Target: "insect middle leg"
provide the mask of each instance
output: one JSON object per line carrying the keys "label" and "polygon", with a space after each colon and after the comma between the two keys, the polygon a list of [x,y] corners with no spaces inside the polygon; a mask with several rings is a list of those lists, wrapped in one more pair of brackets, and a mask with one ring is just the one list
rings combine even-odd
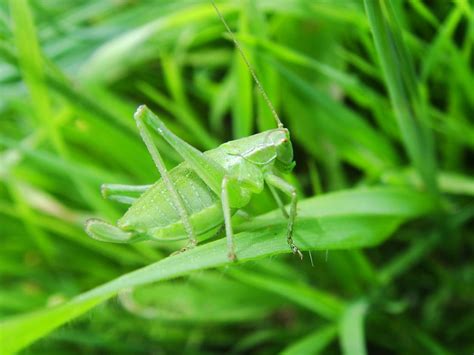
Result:
{"label": "insect middle leg", "polygon": [[231,221],[231,209],[229,199],[228,187],[229,179],[227,175],[222,179],[222,188],[221,197],[225,228],[227,244],[228,254],[228,258],[233,261],[236,260],[235,248],[233,238],[233,233]]}
{"label": "insect middle leg", "polygon": [[[242,161],[237,170],[230,171],[223,177],[221,185],[221,197],[224,220],[226,235],[229,260],[236,260],[236,258],[231,219],[232,214],[231,207],[238,208],[246,205],[250,201],[251,193],[260,193],[263,189],[263,176],[261,171],[254,165],[243,160]],[[230,188],[240,186],[240,193],[238,197],[232,202],[231,197]]]}
{"label": "insect middle leg", "polygon": [[136,123],[142,138],[158,170],[169,193],[173,204],[182,222],[189,239],[189,243],[186,248],[194,247],[197,243],[197,239],[184,203],[173,183],[169,175],[163,160],[157,148],[154,144],[151,136],[147,128],[142,115],[136,113],[135,117]]}
{"label": "insect middle leg", "polygon": [[[303,255],[299,249],[294,243],[293,238],[294,222],[296,217],[297,209],[297,199],[296,188],[281,178],[272,174],[268,174],[265,176],[265,180],[269,186],[273,187],[281,191],[290,196],[291,200],[290,207],[290,211],[288,216],[287,235],[287,241],[293,253],[298,255],[302,260]],[[283,206],[282,210],[286,211]]]}

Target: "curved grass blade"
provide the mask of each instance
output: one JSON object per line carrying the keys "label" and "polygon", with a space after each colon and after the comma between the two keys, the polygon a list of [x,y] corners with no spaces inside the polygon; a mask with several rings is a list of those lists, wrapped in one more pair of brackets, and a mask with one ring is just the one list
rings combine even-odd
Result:
{"label": "curved grass blade", "polygon": [[[180,27],[190,23],[196,23],[210,19],[214,19],[215,15],[214,9],[207,4],[198,4],[181,11],[177,11],[159,18],[142,26],[129,31],[107,42],[98,49],[87,63],[83,66],[82,70],[83,80],[95,82],[99,80],[105,81],[109,81],[114,79],[122,73],[133,61],[139,48],[145,46],[153,38],[158,36],[163,33]],[[220,11],[225,14],[236,7],[231,4],[220,4]]]}
{"label": "curved grass blade", "polygon": [[[300,205],[300,218],[296,221],[295,240],[302,250],[324,250],[362,248],[378,244],[390,236],[404,220],[431,214],[433,210],[432,198],[426,194],[402,188],[385,187],[360,190],[351,190],[309,199],[302,201]],[[150,265],[124,275],[80,295],[61,305],[44,310],[10,318],[0,323],[0,341],[6,354],[18,351],[65,323],[76,318],[98,304],[114,296],[122,289],[170,279],[189,274],[195,271],[219,267],[232,264],[227,257],[225,239],[221,239],[180,254],[174,255]],[[236,251],[240,263],[272,255],[290,252],[285,239],[286,221],[276,216],[281,212],[276,210],[245,224],[245,230],[235,235]]]}

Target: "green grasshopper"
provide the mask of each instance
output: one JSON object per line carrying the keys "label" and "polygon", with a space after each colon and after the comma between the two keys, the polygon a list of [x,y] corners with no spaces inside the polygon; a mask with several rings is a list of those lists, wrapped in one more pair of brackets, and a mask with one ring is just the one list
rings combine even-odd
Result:
{"label": "green grasshopper", "polygon": [[[161,176],[159,180],[152,185],[137,186],[106,184],[102,186],[102,193],[104,197],[131,205],[126,213],[117,222],[116,226],[98,219],[89,219],[86,224],[86,233],[96,240],[120,243],[129,243],[147,239],[156,240],[174,240],[189,237],[188,245],[182,250],[197,246],[197,236],[225,227],[229,259],[236,260],[231,219],[233,214],[248,204],[252,195],[261,193],[266,182],[288,222],[286,239],[292,252],[302,258],[302,254],[293,241],[293,232],[297,209],[297,197],[296,188],[277,175],[279,172],[286,173],[291,172],[295,164],[289,132],[283,125],[238,42],[217,7],[213,4],[217,13],[221,19],[249,69],[260,91],[275,117],[277,128],[236,140],[227,142],[212,150],[202,152],[173,134],[156,115],[143,105],[138,108],[134,116],[140,134]],[[153,142],[148,127],[160,135],[181,157],[184,161],[169,171],[165,167],[162,157]],[[291,198],[289,214],[275,190],[279,190]]]}

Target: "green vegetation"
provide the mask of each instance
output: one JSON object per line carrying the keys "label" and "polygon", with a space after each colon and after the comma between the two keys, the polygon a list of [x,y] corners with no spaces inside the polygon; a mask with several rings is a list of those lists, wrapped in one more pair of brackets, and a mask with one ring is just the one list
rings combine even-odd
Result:
{"label": "green vegetation", "polygon": [[[273,117],[209,1],[191,0],[172,1],[8,0],[0,5],[0,353],[157,353],[172,354],[255,353],[262,354],[471,353],[473,349],[474,251],[474,5],[468,0],[424,2],[417,0],[393,1],[371,0],[270,0],[222,1],[216,2],[241,43],[270,98],[291,133],[297,167],[288,180],[297,187],[300,198],[294,240],[304,252],[304,261],[292,255],[285,241],[286,222],[268,190],[254,199],[246,210],[252,218],[234,217],[237,264],[228,261],[224,235],[203,242],[195,249],[172,256],[185,242],[145,242],[129,245],[106,244],[86,237],[84,222],[93,216],[113,222],[125,212],[126,206],[101,199],[101,183],[150,184],[159,176],[134,124],[133,114],[138,104],[148,104],[175,134],[204,151],[227,141],[275,127]],[[164,141],[155,139],[169,168],[181,161]]]}

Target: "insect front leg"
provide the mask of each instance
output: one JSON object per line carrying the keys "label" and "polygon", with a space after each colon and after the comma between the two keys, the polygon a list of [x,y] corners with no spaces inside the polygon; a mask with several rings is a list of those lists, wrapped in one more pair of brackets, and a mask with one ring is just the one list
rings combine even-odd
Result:
{"label": "insect front leg", "polygon": [[272,174],[268,174],[265,176],[265,180],[269,186],[271,186],[279,190],[288,195],[291,199],[289,217],[288,215],[287,237],[287,241],[293,253],[298,255],[302,260],[303,255],[299,249],[294,243],[293,238],[294,222],[296,217],[297,209],[297,199],[296,188],[281,178]]}
{"label": "insect front leg", "polygon": [[268,184],[267,184],[269,188],[271,193],[282,213],[285,218],[289,218],[288,212],[287,211],[285,207],[283,202],[275,189],[272,185]]}
{"label": "insect front leg", "polygon": [[103,184],[101,187],[101,193],[104,198],[110,200],[119,202],[125,204],[130,205],[138,198],[147,190],[153,185],[134,185],[112,184]]}
{"label": "insect front leg", "polygon": [[[194,247],[197,243],[197,239],[191,223],[190,218],[183,201],[177,190],[172,182],[162,158],[157,148],[154,144],[151,136],[143,120],[144,115],[136,114],[135,117],[136,123],[142,138],[156,166],[171,197],[172,202],[180,217],[186,232],[189,238],[189,243],[187,248]],[[162,133],[159,130],[158,133]]]}

